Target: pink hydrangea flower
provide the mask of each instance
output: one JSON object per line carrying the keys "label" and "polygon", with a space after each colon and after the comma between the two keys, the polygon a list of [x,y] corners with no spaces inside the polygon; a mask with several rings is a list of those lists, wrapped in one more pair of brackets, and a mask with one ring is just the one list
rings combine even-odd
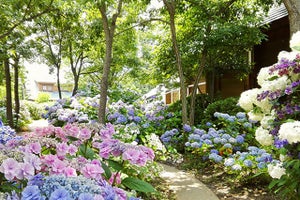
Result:
{"label": "pink hydrangea flower", "polygon": [[79,138],[83,140],[86,140],[90,138],[91,136],[91,131],[89,129],[85,128],[84,128],[80,130],[80,133]]}
{"label": "pink hydrangea flower", "polygon": [[115,133],[115,131],[114,127],[111,123],[107,123],[106,126],[106,128],[105,129],[101,129],[100,132],[100,136],[102,140],[111,139],[113,134]]}
{"label": "pink hydrangea flower", "polygon": [[64,169],[66,168],[66,164],[62,161],[58,159],[57,159],[52,163],[51,168],[51,174],[60,175],[60,174],[64,174]]}
{"label": "pink hydrangea flower", "polygon": [[41,170],[41,163],[42,165],[41,159],[37,156],[33,154],[26,154],[23,160],[24,162],[29,163],[37,170]]}
{"label": "pink hydrangea flower", "polygon": [[90,178],[97,179],[101,178],[101,175],[104,171],[101,166],[101,165],[89,163],[87,164],[82,168],[81,172],[86,178]]}
{"label": "pink hydrangea flower", "polygon": [[64,175],[67,177],[76,177],[77,176],[76,169],[73,168],[69,166],[68,165],[65,169],[64,167]]}
{"label": "pink hydrangea flower", "polygon": [[64,143],[58,143],[56,146],[56,152],[58,157],[64,156],[68,153],[69,147],[67,143],[63,142]]}
{"label": "pink hydrangea flower", "polygon": [[129,148],[125,150],[122,155],[123,160],[127,160],[132,164],[137,164],[137,160],[139,159],[140,153],[139,151],[133,148]]}
{"label": "pink hydrangea flower", "polygon": [[68,148],[68,153],[71,155],[76,155],[76,154],[78,150],[77,146],[76,146],[72,144],[70,144]]}
{"label": "pink hydrangea flower", "polygon": [[20,165],[17,161],[12,158],[8,158],[3,161],[1,166],[0,167],[0,173],[1,171],[4,175],[6,179],[11,181],[12,180],[16,177],[17,173],[18,175],[20,170]]}
{"label": "pink hydrangea flower", "polygon": [[20,166],[20,170],[19,170],[17,175],[15,176],[19,179],[23,179],[26,178],[28,180],[32,177],[34,176],[35,172],[35,170],[33,166],[29,163],[20,163],[19,166]]}
{"label": "pink hydrangea flower", "polygon": [[109,156],[112,150],[114,150],[114,148],[119,142],[118,140],[110,139],[106,139],[108,140],[104,140],[99,146],[99,152],[100,156],[107,159]]}
{"label": "pink hydrangea flower", "polygon": [[65,125],[63,129],[64,129],[66,134],[73,137],[79,138],[79,133],[80,131],[78,127],[73,124],[68,124],[66,125]]}
{"label": "pink hydrangea flower", "polygon": [[55,135],[60,138],[64,141],[66,142],[67,140],[65,132],[61,127],[55,127]]}
{"label": "pink hydrangea flower", "polygon": [[39,154],[40,153],[42,148],[41,147],[40,143],[38,142],[33,143],[29,144],[29,148],[32,153]]}
{"label": "pink hydrangea flower", "polygon": [[56,160],[59,158],[55,155],[49,154],[50,155],[46,155],[42,158],[42,162],[48,166],[51,166],[55,161]]}

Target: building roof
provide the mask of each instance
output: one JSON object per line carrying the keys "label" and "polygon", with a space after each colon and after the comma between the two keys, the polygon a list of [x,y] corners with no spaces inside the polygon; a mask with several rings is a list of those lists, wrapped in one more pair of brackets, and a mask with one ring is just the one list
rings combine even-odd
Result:
{"label": "building roof", "polygon": [[282,18],[289,15],[288,14],[286,7],[285,8],[284,4],[280,4],[280,5],[273,6],[269,11],[267,17],[264,19],[263,24],[267,24]]}

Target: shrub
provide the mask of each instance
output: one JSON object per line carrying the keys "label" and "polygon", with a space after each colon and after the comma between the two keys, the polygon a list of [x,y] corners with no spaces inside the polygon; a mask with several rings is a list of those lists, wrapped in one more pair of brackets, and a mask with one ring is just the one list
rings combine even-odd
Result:
{"label": "shrub", "polygon": [[237,105],[238,101],[238,98],[234,97],[229,97],[229,98],[218,100],[210,104],[206,107],[202,116],[203,116],[202,120],[202,124],[206,124],[207,122],[214,123],[212,122],[218,118],[213,117],[215,112],[226,113],[230,115],[234,115],[239,112],[243,112],[244,110],[240,107]]}
{"label": "shrub", "polygon": [[31,119],[36,120],[42,119],[41,118],[41,110],[45,109],[44,108],[41,104],[38,104],[34,102],[26,101],[24,102],[25,108],[26,106],[30,114]]}
{"label": "shrub", "polygon": [[42,93],[39,93],[37,98],[36,101],[36,102],[41,103],[47,102],[50,101],[50,94],[45,92],[40,92]]}
{"label": "shrub", "polygon": [[[195,120],[194,124],[200,124],[202,119],[205,117],[204,111],[209,104],[213,102],[213,101],[209,96],[208,94],[197,94],[196,97],[196,101],[195,106],[196,104],[195,111]],[[181,118],[181,113],[182,101],[180,100],[170,105],[167,111],[175,113],[177,113],[179,118]],[[191,96],[189,96],[188,98],[187,96],[188,106],[187,104],[188,113],[189,115],[190,109]]]}

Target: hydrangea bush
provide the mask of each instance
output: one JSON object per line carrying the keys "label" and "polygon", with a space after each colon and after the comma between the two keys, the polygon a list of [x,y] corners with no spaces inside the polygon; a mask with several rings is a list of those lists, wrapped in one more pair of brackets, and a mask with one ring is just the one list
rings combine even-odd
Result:
{"label": "hydrangea bush", "polygon": [[[172,127],[174,123],[173,124],[174,115],[171,113],[166,111],[167,107],[163,102],[157,99],[150,99],[152,101],[140,100],[132,104],[126,103],[120,100],[117,102],[112,102],[107,105],[107,110],[106,121],[114,125],[117,133],[116,136],[123,141],[128,143],[135,142],[148,146],[156,150],[157,156],[162,158],[166,151],[159,138],[168,127]],[[70,99],[59,100],[52,106],[46,108],[48,112],[44,117],[48,119],[49,123],[58,126],[62,126],[68,123],[93,123],[97,117],[99,96],[92,97],[94,98],[77,96]]]}
{"label": "hydrangea bush", "polygon": [[[59,196],[63,196],[67,199],[87,199],[92,195],[94,199],[126,199],[133,195],[126,191],[149,192],[154,192],[154,188],[145,181],[153,179],[157,172],[152,163],[154,156],[153,150],[147,147],[139,145],[126,143],[114,138],[115,131],[111,123],[104,127],[94,124],[82,126],[74,123],[59,127],[50,126],[43,128],[38,128],[34,133],[26,134],[22,140],[18,137],[13,137],[0,146],[0,175],[1,187],[0,191],[5,193],[7,199],[55,199]],[[82,185],[92,185],[84,190]],[[80,185],[82,191],[78,190]]]}
{"label": "hydrangea bush", "polygon": [[278,56],[278,62],[271,66],[261,69],[257,78],[260,88],[255,88],[242,93],[239,102],[240,106],[248,112],[248,116],[252,119],[260,122],[260,126],[256,129],[255,138],[259,143],[267,148],[273,148],[276,155],[281,162],[268,165],[268,171],[270,175],[275,180],[271,183],[270,188],[276,187],[276,191],[283,195],[288,195],[295,198],[300,196],[300,174],[299,170],[300,164],[299,155],[300,143],[300,123],[299,119],[300,115],[299,95],[300,83],[300,56],[299,51],[300,31],[291,38],[290,45],[292,52],[280,52]]}

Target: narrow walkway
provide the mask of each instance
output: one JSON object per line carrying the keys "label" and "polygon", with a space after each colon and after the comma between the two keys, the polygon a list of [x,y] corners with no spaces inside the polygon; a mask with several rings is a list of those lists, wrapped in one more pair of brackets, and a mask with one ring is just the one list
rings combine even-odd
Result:
{"label": "narrow walkway", "polygon": [[170,189],[174,191],[177,197],[177,200],[219,200],[219,198],[207,187],[197,179],[191,174],[181,171],[173,167],[167,165],[161,164],[165,170],[161,173],[161,177],[165,179],[170,186]]}

